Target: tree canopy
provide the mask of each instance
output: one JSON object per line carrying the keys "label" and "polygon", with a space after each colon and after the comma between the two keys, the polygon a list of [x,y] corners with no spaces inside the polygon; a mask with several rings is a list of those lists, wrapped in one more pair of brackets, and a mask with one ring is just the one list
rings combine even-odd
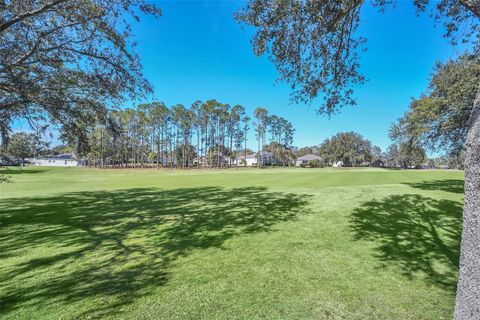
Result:
{"label": "tree canopy", "polygon": [[465,54],[456,59],[452,59],[444,63],[439,63],[435,66],[428,90],[426,93],[411,102],[409,111],[392,126],[390,135],[393,140],[400,142],[409,142],[423,145],[434,151],[445,151],[452,156],[458,156],[464,149],[471,116],[480,82],[480,53]]}
{"label": "tree canopy", "polygon": [[0,2],[0,113],[2,137],[5,141],[11,121],[16,118],[26,118],[32,126],[47,122],[53,122],[61,125],[64,129],[77,135],[84,135],[83,127],[87,124],[106,120],[107,110],[116,106],[127,97],[133,98],[151,91],[151,86],[143,77],[138,56],[131,50],[134,46],[131,35],[130,21],[139,19],[137,13],[141,12],[160,17],[160,10],[154,5],[142,0],[124,0],[120,1],[100,0],[48,0],[36,1],[8,0]]}
{"label": "tree canopy", "polygon": [[[365,1],[361,0],[311,1],[250,0],[246,6],[235,14],[236,19],[242,23],[255,27],[256,32],[252,40],[254,53],[258,55],[267,54],[279,73],[279,80],[287,82],[293,88],[292,97],[295,102],[309,102],[320,95],[324,98],[322,105],[318,107],[318,112],[329,114],[333,113],[343,106],[356,104],[353,92],[355,86],[364,82],[364,77],[359,70],[360,62],[359,54],[364,48],[365,39],[356,33],[360,20],[360,10]],[[476,0],[442,0],[434,2],[429,0],[412,0],[419,13],[430,11],[436,22],[445,25],[445,35],[453,42],[472,42],[476,48],[480,45],[480,3]],[[381,11],[395,4],[396,0],[375,0],[370,3]]]}
{"label": "tree canopy", "polygon": [[319,154],[328,163],[332,163],[342,161],[344,166],[356,166],[366,161],[370,161],[372,157],[371,150],[372,149],[371,142],[367,140],[359,134],[355,132],[340,132],[330,138],[325,140],[320,146]]}
{"label": "tree canopy", "polygon": [[[166,167],[230,167],[236,163],[234,158],[252,152],[246,148],[248,132],[250,128],[250,119],[242,105],[231,106],[214,99],[205,101],[196,101],[189,106],[178,104],[168,107],[162,102],[145,103],[133,108],[111,111],[108,115],[110,125],[100,122],[84,127],[87,136],[80,154],[76,148],[78,157],[85,159],[88,165],[104,167],[143,167],[147,166]],[[290,163],[294,129],[292,124],[284,118],[271,114],[264,108],[258,108],[255,114],[262,120],[257,138],[263,149],[271,151],[277,156],[278,165],[286,165]],[[64,135],[63,140],[70,145],[75,145],[78,139],[69,135]],[[264,145],[265,141],[270,141],[270,145]]]}
{"label": "tree canopy", "polygon": [[9,154],[20,160],[23,165],[25,158],[32,157],[37,155],[49,145],[45,142],[37,135],[32,133],[20,132],[15,132],[11,137],[7,150],[7,154]]}
{"label": "tree canopy", "polygon": [[388,167],[401,168],[405,169],[408,168],[418,168],[423,162],[426,158],[425,150],[418,144],[404,143],[398,144],[393,144],[389,146],[387,150],[384,158]]}

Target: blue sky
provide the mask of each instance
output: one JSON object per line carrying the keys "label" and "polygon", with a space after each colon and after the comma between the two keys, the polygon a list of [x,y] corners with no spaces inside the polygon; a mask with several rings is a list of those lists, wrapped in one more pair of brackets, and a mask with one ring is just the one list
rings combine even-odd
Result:
{"label": "blue sky", "polygon": [[[137,50],[144,68],[144,74],[154,87],[154,96],[150,99],[162,101],[169,105],[180,103],[189,105],[196,100],[216,99],[226,103],[244,105],[250,115],[257,106],[266,107],[270,112],[286,118],[291,121],[296,129],[294,144],[298,146],[315,145],[339,131],[356,131],[384,150],[390,143],[387,132],[390,126],[408,107],[410,99],[425,90],[435,61],[443,61],[462,52],[462,48],[450,46],[442,36],[443,31],[440,26],[435,28],[432,19],[426,14],[417,17],[411,1],[399,0],[395,8],[390,8],[383,15],[367,4],[362,10],[359,34],[368,39],[366,52],[362,54],[361,71],[369,81],[356,90],[358,106],[344,108],[341,113],[329,119],[315,114],[315,101],[311,106],[290,104],[290,89],[284,84],[275,82],[278,74],[266,57],[255,57],[249,42],[254,30],[237,24],[233,18],[233,13],[245,3],[236,1],[158,1],[164,15],[159,19],[144,17],[133,28],[137,44]],[[252,131],[249,146],[254,149],[255,143]],[[131,108],[133,102],[124,105]]]}

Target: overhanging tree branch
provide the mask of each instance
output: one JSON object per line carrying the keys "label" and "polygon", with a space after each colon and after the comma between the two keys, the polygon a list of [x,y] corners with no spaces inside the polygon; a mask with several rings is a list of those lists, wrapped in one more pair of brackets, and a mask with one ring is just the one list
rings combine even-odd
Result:
{"label": "overhanging tree branch", "polygon": [[37,15],[41,14],[54,7],[60,4],[71,0],[57,0],[50,3],[48,3],[41,7],[35,10],[29,11],[13,17],[13,18],[7,21],[0,24],[0,33],[1,33],[14,24],[19,22],[27,18]]}

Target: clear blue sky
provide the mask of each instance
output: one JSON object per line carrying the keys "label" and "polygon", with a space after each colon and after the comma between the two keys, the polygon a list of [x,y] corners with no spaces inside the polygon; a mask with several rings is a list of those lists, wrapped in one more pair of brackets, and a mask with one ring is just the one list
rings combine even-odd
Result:
{"label": "clear blue sky", "polygon": [[[296,129],[294,144],[298,146],[315,145],[339,131],[356,131],[384,150],[390,143],[388,132],[391,123],[407,109],[411,98],[417,96],[426,89],[430,73],[435,62],[444,60],[462,52],[462,48],[450,46],[442,36],[443,31],[440,26],[435,28],[432,19],[426,14],[417,17],[411,1],[398,0],[396,7],[382,14],[369,5],[363,6],[359,34],[368,39],[366,46],[369,50],[362,55],[361,70],[369,82],[357,89],[358,106],[344,108],[340,114],[329,119],[315,114],[315,103],[310,106],[290,104],[289,97],[290,89],[284,84],[275,82],[278,74],[267,58],[254,56],[249,42],[254,30],[240,26],[233,20],[233,13],[245,3],[234,1],[158,1],[164,15],[159,19],[143,16],[140,23],[134,23],[135,37],[138,43],[137,47],[144,69],[144,74],[154,87],[154,99],[165,102],[168,106],[178,103],[189,105],[196,100],[216,99],[226,103],[244,105],[250,115],[257,106],[266,107],[270,112],[289,119]],[[254,149],[255,145],[252,131],[249,146]]]}

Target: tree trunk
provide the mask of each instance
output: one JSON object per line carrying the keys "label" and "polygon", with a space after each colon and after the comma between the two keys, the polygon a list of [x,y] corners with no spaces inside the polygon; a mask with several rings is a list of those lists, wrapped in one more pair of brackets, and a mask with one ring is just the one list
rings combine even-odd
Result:
{"label": "tree trunk", "polygon": [[164,130],[165,131],[164,125],[162,123],[161,130],[161,136],[160,140],[161,146],[160,154],[161,164],[163,168],[164,166],[164,158],[166,162],[167,161],[167,157],[165,151]]}
{"label": "tree trunk", "polygon": [[197,125],[197,132],[196,130],[197,134],[197,167],[198,169],[200,158],[199,159],[200,154],[200,129]]}
{"label": "tree trunk", "polygon": [[246,158],[247,154],[247,130],[245,130],[245,141],[244,150],[245,166],[244,164],[245,168],[247,166],[247,162]]}
{"label": "tree trunk", "polygon": [[257,167],[260,168],[260,146],[261,142],[260,144],[261,139],[260,132],[258,134],[258,146],[257,150],[258,148],[257,157]]}
{"label": "tree trunk", "polygon": [[[156,157],[157,163],[156,166],[158,171],[160,167],[160,142],[158,139],[157,143],[157,147],[156,152],[157,152]],[[159,138],[158,136],[157,138]]]}
{"label": "tree trunk", "polygon": [[465,176],[465,196],[463,218],[463,226],[460,257],[459,272],[459,279],[457,289],[455,312],[454,317],[458,320],[468,320],[480,319],[480,89],[475,101],[466,143]]}

